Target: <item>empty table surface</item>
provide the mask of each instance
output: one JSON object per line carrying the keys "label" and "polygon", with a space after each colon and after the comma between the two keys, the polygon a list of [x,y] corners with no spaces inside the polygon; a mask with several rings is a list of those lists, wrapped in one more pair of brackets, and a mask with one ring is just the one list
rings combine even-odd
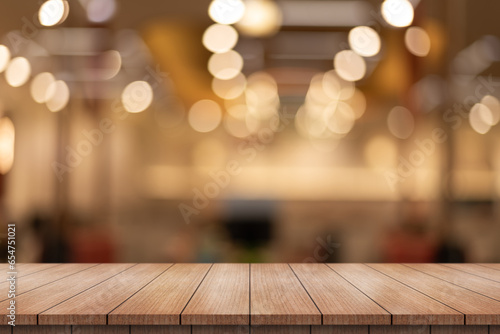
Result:
{"label": "empty table surface", "polygon": [[[254,326],[285,325],[289,326],[358,325],[500,325],[500,266],[488,264],[52,264],[23,264],[18,267],[16,306],[16,325],[183,325],[229,326]],[[0,288],[4,294],[0,300],[0,314],[7,314],[10,301],[7,297],[7,282],[2,282]],[[1,316],[0,325],[7,325],[8,317]],[[6,276],[7,268],[3,267]]]}

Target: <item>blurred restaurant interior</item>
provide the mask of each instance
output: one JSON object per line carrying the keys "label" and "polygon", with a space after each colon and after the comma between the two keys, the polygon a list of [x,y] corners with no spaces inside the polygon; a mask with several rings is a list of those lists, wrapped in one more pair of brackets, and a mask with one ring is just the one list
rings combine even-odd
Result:
{"label": "blurred restaurant interior", "polygon": [[5,243],[8,222],[17,224],[17,262],[500,262],[500,145],[500,46],[499,1],[489,0],[141,0],[25,0],[0,2],[0,202],[1,242]]}

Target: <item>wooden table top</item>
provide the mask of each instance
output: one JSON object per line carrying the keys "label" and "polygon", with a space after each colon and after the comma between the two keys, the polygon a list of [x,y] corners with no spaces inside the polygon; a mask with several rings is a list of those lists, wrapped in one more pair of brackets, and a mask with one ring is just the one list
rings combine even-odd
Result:
{"label": "wooden table top", "polygon": [[[103,264],[20,264],[17,268],[16,325],[286,325],[500,325],[500,264]],[[0,282],[0,314],[7,315],[9,282]],[[7,325],[7,316],[0,316],[0,325]],[[7,265],[0,265],[1,269],[7,274]]]}

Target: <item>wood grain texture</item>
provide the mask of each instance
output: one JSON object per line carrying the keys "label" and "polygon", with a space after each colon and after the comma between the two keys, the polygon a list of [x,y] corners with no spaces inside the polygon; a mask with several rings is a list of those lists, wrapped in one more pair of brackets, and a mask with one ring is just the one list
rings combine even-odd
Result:
{"label": "wood grain texture", "polygon": [[378,304],[392,314],[392,325],[398,325],[458,324],[464,324],[464,315],[432,299],[365,265],[359,264],[328,264],[332,269],[350,282]]}
{"label": "wood grain texture", "polygon": [[500,301],[500,283],[458,270],[444,266],[429,264],[404,264],[407,266],[423,272],[427,274],[441,279],[484,295],[497,300]]}
{"label": "wood grain texture", "polygon": [[173,265],[171,264],[139,264],[134,266],[66,301],[39,314],[38,319],[38,324],[45,325],[53,324],[62,325],[106,325],[107,321],[107,314],[113,310],[155,278]]}
{"label": "wood grain texture", "polygon": [[[46,268],[45,270],[34,272],[26,276],[20,277],[17,278],[17,286],[16,288],[17,296],[32,290],[72,275],[97,265],[98,264],[68,264],[59,266]],[[0,286],[0,301],[8,300],[7,293],[9,286],[5,284]]]}
{"label": "wood grain texture", "polygon": [[387,325],[391,325],[391,315],[348,282],[324,264],[290,264],[291,267],[319,309],[323,316],[323,325],[333,324],[338,325],[366,325],[370,324]]}
{"label": "wood grain texture", "polygon": [[[37,325],[37,315],[50,308],[107,279],[132,266],[132,264],[107,264],[105,265],[98,265],[82,271],[74,275],[69,276],[36,289],[30,291],[16,297],[16,325]],[[0,324],[6,324],[8,319],[4,316],[7,312],[7,307],[9,300],[0,303]]]}
{"label": "wood grain texture", "polygon": [[0,326],[0,334],[11,334],[12,332],[12,326],[8,325],[3,325],[5,326]]}
{"label": "wood grain texture", "polygon": [[249,334],[250,330],[248,325],[225,326],[223,325],[212,325],[204,326],[192,325],[192,334]]}
{"label": "wood grain texture", "polygon": [[191,326],[175,325],[147,325],[143,326],[131,326],[131,334],[191,334]]}
{"label": "wood grain texture", "polygon": [[254,334],[310,334],[310,326],[300,325],[278,326],[280,325],[274,326],[251,326],[251,333]]}
{"label": "wood grain texture", "polygon": [[478,264],[478,265],[490,268],[497,270],[500,270],[500,263],[482,263]]}
{"label": "wood grain texture", "polygon": [[390,326],[370,326],[369,334],[431,334],[430,326],[424,325],[418,325],[420,326],[412,325],[405,326],[399,325],[394,325]]}
{"label": "wood grain texture", "polygon": [[488,334],[488,326],[431,326],[431,333],[434,334]]}
{"label": "wood grain texture", "polygon": [[210,268],[211,264],[175,264],[165,272],[122,304],[108,315],[108,324],[143,325],[176,325],[180,324],[180,315],[197,288]]}
{"label": "wood grain texture", "polygon": [[252,264],[250,269],[251,271],[251,324],[260,325],[300,325],[321,324],[321,314],[291,269],[287,264]]}
{"label": "wood grain texture", "polygon": [[342,325],[324,325],[322,326],[311,326],[311,334],[369,334],[369,326],[364,326],[348,325],[350,326]]}
{"label": "wood grain texture", "polygon": [[13,334],[71,334],[71,326],[30,326],[32,325],[26,326],[20,326],[16,325],[13,329]]}
{"label": "wood grain texture", "polygon": [[[19,277],[23,277],[35,273],[59,266],[62,264],[56,263],[31,263],[29,264],[16,264],[16,267],[15,271],[17,272],[17,276]],[[1,270],[6,272],[11,270],[6,267]]]}
{"label": "wood grain texture", "polygon": [[500,282],[500,270],[496,270],[492,268],[482,266],[474,264],[441,264],[441,265],[472,274],[478,276],[499,282]]}
{"label": "wood grain texture", "polygon": [[407,285],[448,306],[460,312],[465,314],[465,324],[470,325],[493,324],[500,324],[500,302],[491,299],[482,295],[418,271],[400,264],[368,264],[368,266],[393,278],[402,283]]}
{"label": "wood grain texture", "polygon": [[500,334],[500,326],[489,326],[489,334]]}
{"label": "wood grain texture", "polygon": [[76,325],[78,326],[72,326],[72,334],[130,334],[130,330],[129,326],[106,326],[98,325],[86,326],[82,326]]}
{"label": "wood grain texture", "polygon": [[250,302],[249,289],[249,264],[214,264],[185,309],[182,313],[181,318],[181,324],[204,325],[249,325],[249,306]]}

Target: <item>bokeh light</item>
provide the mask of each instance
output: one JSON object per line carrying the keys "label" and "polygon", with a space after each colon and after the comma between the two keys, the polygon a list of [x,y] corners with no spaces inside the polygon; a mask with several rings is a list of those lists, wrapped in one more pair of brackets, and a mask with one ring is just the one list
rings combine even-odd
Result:
{"label": "bokeh light", "polygon": [[209,15],[212,20],[218,23],[223,24],[233,24],[241,20],[245,12],[245,5],[243,1],[239,0],[213,0],[209,7]]}
{"label": "bokeh light", "polygon": [[335,55],[334,62],[334,67],[338,75],[345,80],[350,81],[357,81],[361,79],[365,76],[366,72],[366,64],[363,58],[351,50],[344,50],[339,52]]}
{"label": "bokeh light", "polygon": [[223,53],[228,51],[232,49],[236,44],[238,40],[238,33],[232,26],[219,24],[214,24],[209,27],[205,31],[202,39],[203,45],[210,51],[216,53]]}
{"label": "bokeh light", "polygon": [[500,102],[496,97],[489,95],[485,95],[481,100],[481,104],[487,107],[489,110],[491,114],[491,121],[490,125],[492,126],[497,124],[500,120]]}
{"label": "bokeh light", "polygon": [[233,50],[224,53],[220,53],[212,55],[209,60],[208,67],[209,72],[215,77],[220,79],[225,80],[231,79],[237,76],[241,71],[243,67],[243,59],[240,54]]}
{"label": "bokeh light", "polygon": [[52,98],[52,96],[47,96],[47,92],[48,88],[55,80],[54,76],[48,72],[44,72],[35,76],[31,83],[30,90],[32,96],[34,100],[38,103],[43,103]]}
{"label": "bokeh light", "polygon": [[239,73],[238,75],[233,78],[228,80],[224,80],[217,78],[213,78],[212,83],[212,89],[217,96],[224,99],[234,99],[241,95],[244,91],[246,87],[246,79],[243,74]]}
{"label": "bokeh light", "polygon": [[116,0],[90,0],[86,7],[88,20],[92,22],[99,23],[105,22],[111,19],[114,15],[116,11]]}
{"label": "bokeh light", "polygon": [[412,134],[414,130],[415,124],[414,118],[411,112],[407,109],[401,106],[395,106],[389,113],[387,119],[387,124],[390,132],[396,137],[400,139],[405,139],[409,138]]}
{"label": "bokeh light", "polygon": [[40,7],[38,16],[40,24],[44,26],[53,26],[62,23],[67,17],[69,13],[69,3],[65,0],[49,0],[44,3]]}
{"label": "bokeh light", "polygon": [[141,112],[148,108],[151,104],[153,99],[153,92],[152,88],[148,82],[144,81],[134,81],[126,86],[123,92],[121,97],[122,103],[124,107],[128,112],[132,113],[136,113]]}
{"label": "bokeh light", "polygon": [[10,50],[4,45],[0,45],[0,73],[4,71],[8,65],[11,55]]}
{"label": "bokeh light", "polygon": [[222,113],[221,109],[217,103],[211,100],[201,100],[197,102],[190,108],[188,116],[188,121],[191,127],[196,131],[204,133],[212,131],[217,128],[221,121],[222,117]]}
{"label": "bokeh light", "polygon": [[381,42],[380,37],[376,31],[372,28],[365,26],[359,26],[354,28],[349,32],[348,39],[349,44],[352,50],[361,56],[366,57],[376,56],[379,52],[381,47]]}
{"label": "bokeh light", "polygon": [[57,112],[61,110],[66,107],[69,101],[70,97],[70,93],[69,88],[65,82],[61,80],[57,80],[49,85],[46,91],[46,105],[49,110],[53,112]]}
{"label": "bokeh light", "polygon": [[473,130],[480,134],[485,134],[491,129],[491,125],[493,122],[493,116],[489,108],[481,103],[476,103],[471,109],[469,115],[469,122]]}
{"label": "bokeh light", "polygon": [[431,41],[429,36],[425,30],[419,27],[411,27],[406,30],[405,36],[405,44],[408,50],[414,55],[420,57],[424,57],[428,55],[430,51],[431,45]]}
{"label": "bokeh light", "polygon": [[24,85],[28,80],[31,74],[31,66],[29,62],[26,58],[22,57],[16,57],[10,61],[5,72],[6,82],[13,87],[18,87]]}
{"label": "bokeh light", "polygon": [[414,10],[412,4],[407,0],[385,0],[382,5],[381,11],[382,15],[386,22],[395,27],[404,27],[408,26],[413,22],[414,14]]}
{"label": "bokeh light", "polygon": [[14,160],[14,153],[15,133],[15,129],[13,124],[9,117],[2,117],[0,120],[0,174],[5,174],[11,170]]}
{"label": "bokeh light", "polygon": [[268,0],[251,0],[246,2],[246,8],[245,13],[240,21],[236,25],[241,32],[241,33],[249,36],[258,37],[268,36],[276,33],[280,29],[282,22],[282,14],[280,9],[274,1]]}

